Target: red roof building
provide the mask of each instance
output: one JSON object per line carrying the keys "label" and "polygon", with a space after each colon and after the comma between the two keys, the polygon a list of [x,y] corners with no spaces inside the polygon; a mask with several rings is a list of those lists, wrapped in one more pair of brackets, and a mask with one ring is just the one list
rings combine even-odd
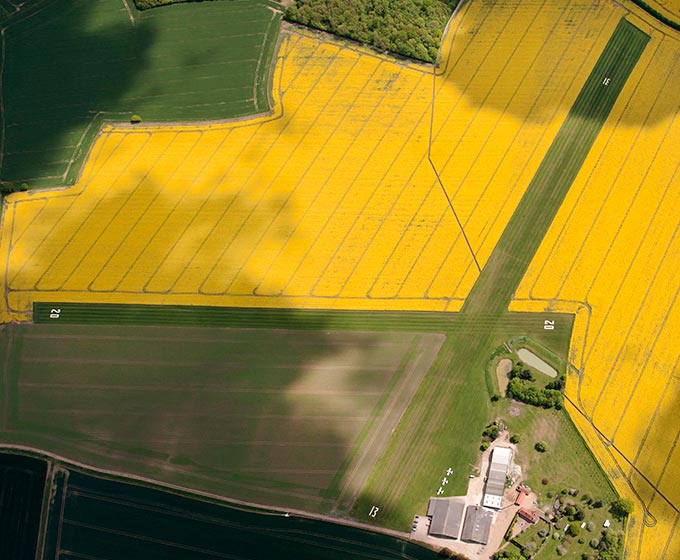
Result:
{"label": "red roof building", "polygon": [[537,522],[539,518],[538,512],[528,510],[524,508],[520,508],[517,513],[523,519],[533,524]]}
{"label": "red roof building", "polygon": [[517,505],[521,505],[524,499],[529,493],[529,489],[524,486],[520,486],[518,490],[518,494],[515,500],[514,504]]}

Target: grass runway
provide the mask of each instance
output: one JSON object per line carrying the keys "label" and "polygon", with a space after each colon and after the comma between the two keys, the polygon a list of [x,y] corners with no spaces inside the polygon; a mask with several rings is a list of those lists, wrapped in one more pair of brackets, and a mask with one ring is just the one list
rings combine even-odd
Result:
{"label": "grass runway", "polygon": [[[107,130],[89,169],[97,182],[39,198],[11,197],[2,233],[9,318],[27,318],[35,302],[113,301],[117,303],[280,307],[459,310],[467,297],[464,312],[440,327],[448,339],[353,510],[360,519],[375,504],[382,504],[379,524],[406,527],[415,507],[433,492],[425,466],[454,462],[462,474],[475,457],[477,434],[470,426],[488,421],[489,408],[480,397],[484,356],[506,338],[531,333],[559,353],[565,350],[572,321],[558,312],[577,313],[570,352],[572,371],[567,391],[587,417],[571,414],[619,490],[650,510],[644,530],[639,510],[630,523],[628,549],[641,556],[658,549],[670,559],[678,548],[676,433],[669,439],[667,427],[676,415],[673,323],[676,312],[672,265],[676,249],[674,170],[667,166],[678,130],[676,86],[678,42],[628,15],[651,39],[620,20],[626,9],[605,3],[573,3],[531,2],[469,3],[450,29],[433,98],[422,93],[423,72],[296,32],[291,33],[280,61],[281,118],[226,128]],[[480,279],[424,159],[432,99],[434,103],[431,157],[484,269]],[[203,186],[227,171],[218,191],[233,211],[227,216],[208,204]],[[615,445],[605,449],[587,420],[592,419]],[[555,335],[542,332],[543,318],[563,322]],[[230,240],[216,264],[212,241],[223,244],[225,234]],[[159,232],[152,246],[141,245],[144,231]],[[362,314],[332,320],[357,327]],[[394,118],[387,127],[378,109],[387,107]],[[514,311],[544,311],[548,314],[507,314],[507,302]],[[453,493],[464,489],[463,476],[450,486]],[[268,309],[264,316],[275,323],[283,319]],[[380,79],[361,80],[368,67]],[[252,162],[267,162],[251,177]],[[302,141],[307,137],[322,150],[314,151]],[[197,167],[207,171],[189,185]],[[346,184],[357,185],[345,201]],[[251,310],[240,320],[254,322]]]}

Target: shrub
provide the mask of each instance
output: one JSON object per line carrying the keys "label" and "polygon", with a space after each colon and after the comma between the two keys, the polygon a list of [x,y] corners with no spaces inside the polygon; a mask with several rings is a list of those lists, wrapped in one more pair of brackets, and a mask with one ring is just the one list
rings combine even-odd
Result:
{"label": "shrub", "polygon": [[547,449],[546,444],[540,441],[535,443],[534,448],[537,452],[542,452],[540,453],[546,452]]}
{"label": "shrub", "polygon": [[546,389],[562,391],[564,389],[566,381],[566,376],[562,375],[557,378],[546,385]]}
{"label": "shrub", "polygon": [[576,523],[572,523],[568,525],[568,530],[569,534],[575,537],[579,535],[581,531],[581,530],[580,526]]}
{"label": "shrub", "polygon": [[515,444],[519,443],[520,442],[520,438],[519,435],[515,434],[513,434],[510,438],[510,443]]}
{"label": "shrub", "polygon": [[611,510],[612,514],[620,519],[622,519],[626,517],[633,512],[634,508],[634,504],[632,500],[624,498],[619,498],[612,501],[611,506]]}
{"label": "shrub", "polygon": [[603,503],[601,499],[596,499],[598,500],[594,500],[591,505],[592,505],[593,508],[601,508],[603,505]]}
{"label": "shrub", "polygon": [[[547,478],[543,478],[541,481],[542,484],[544,485],[548,485],[549,483],[549,479]],[[547,496],[550,497],[552,496]]]}
{"label": "shrub", "polygon": [[130,123],[132,124],[136,124],[142,122],[142,117],[136,114],[133,114],[130,118]]}
{"label": "shrub", "polygon": [[557,555],[563,556],[567,553],[567,549],[564,546],[560,545],[556,548]]}
{"label": "shrub", "polygon": [[540,389],[516,377],[511,379],[507,387],[506,392],[508,396],[534,406],[541,406],[547,408],[552,408],[561,409],[564,395],[559,391],[546,389]]}
{"label": "shrub", "polygon": [[495,393],[490,397],[491,402],[497,402],[501,397],[499,394]]}
{"label": "shrub", "polygon": [[489,447],[489,442],[485,442],[487,441],[483,442],[482,443],[480,446],[480,450],[482,451],[486,451]]}
{"label": "shrub", "polygon": [[594,538],[590,540],[589,544],[593,549],[597,549],[599,545],[600,541],[596,538]]}
{"label": "shrub", "polygon": [[591,532],[595,530],[595,523],[591,521],[587,523],[586,528],[589,532]]}

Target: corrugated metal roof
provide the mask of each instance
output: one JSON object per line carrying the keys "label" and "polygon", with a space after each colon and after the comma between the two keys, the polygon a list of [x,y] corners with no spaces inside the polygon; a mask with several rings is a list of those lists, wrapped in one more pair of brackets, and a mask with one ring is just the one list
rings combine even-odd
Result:
{"label": "corrugated metal roof", "polygon": [[428,516],[432,517],[429,533],[433,535],[457,539],[459,537],[465,505],[463,499],[457,498],[431,498],[428,507]]}
{"label": "corrugated metal roof", "polygon": [[461,539],[470,542],[475,542],[481,544],[487,544],[491,526],[492,518],[492,513],[485,509],[479,506],[467,506]]}

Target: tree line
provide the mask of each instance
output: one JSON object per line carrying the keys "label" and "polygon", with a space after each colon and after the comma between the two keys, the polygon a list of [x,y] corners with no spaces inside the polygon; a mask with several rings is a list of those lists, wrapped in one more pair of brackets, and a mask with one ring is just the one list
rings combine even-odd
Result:
{"label": "tree line", "polygon": [[296,0],[288,9],[285,16],[287,20],[361,42],[379,49],[430,63],[435,62],[443,31],[452,12],[459,0]]}

